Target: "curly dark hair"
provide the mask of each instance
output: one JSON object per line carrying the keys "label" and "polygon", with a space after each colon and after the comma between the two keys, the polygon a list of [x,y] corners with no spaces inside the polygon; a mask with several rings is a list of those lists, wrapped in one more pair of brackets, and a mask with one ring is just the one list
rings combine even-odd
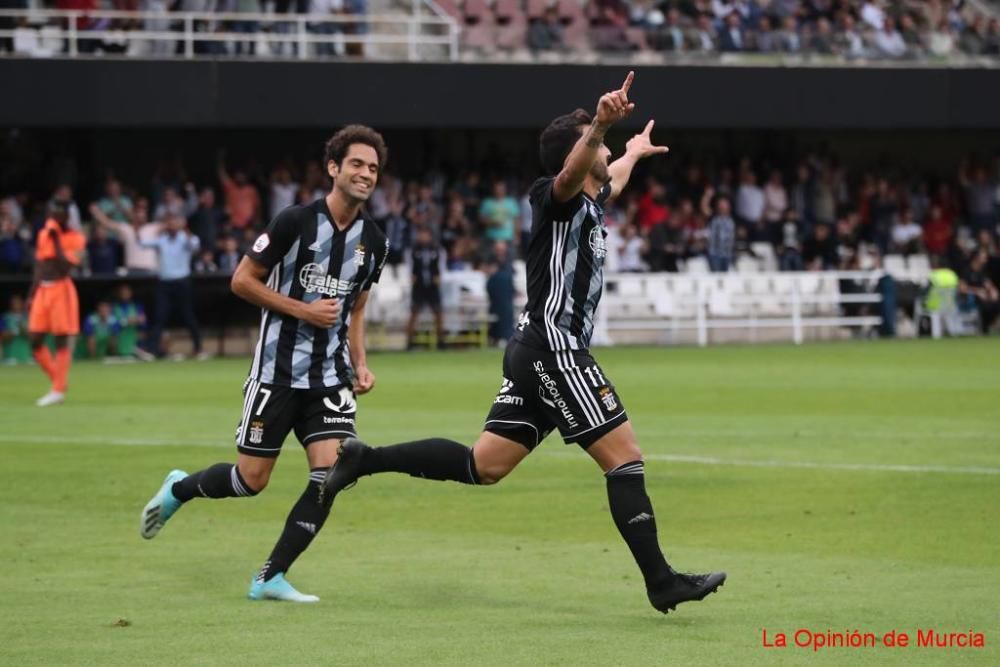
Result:
{"label": "curly dark hair", "polygon": [[540,157],[543,169],[547,175],[554,175],[560,172],[567,157],[581,136],[581,126],[586,126],[592,123],[592,116],[587,112],[579,108],[572,112],[555,118],[542,132],[540,138]]}
{"label": "curly dark hair", "polygon": [[362,144],[372,147],[377,153],[380,173],[384,167],[387,159],[387,147],[381,134],[370,127],[358,124],[353,124],[344,127],[333,135],[327,142],[325,148],[325,164],[332,160],[340,167],[351,145],[356,144]]}

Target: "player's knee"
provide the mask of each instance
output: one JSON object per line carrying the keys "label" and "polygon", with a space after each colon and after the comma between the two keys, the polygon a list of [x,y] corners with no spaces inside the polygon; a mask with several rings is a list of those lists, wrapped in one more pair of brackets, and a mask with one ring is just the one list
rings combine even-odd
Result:
{"label": "player's knee", "polygon": [[504,464],[493,463],[481,464],[477,462],[476,469],[479,479],[480,485],[494,485],[508,475],[512,468]]}
{"label": "player's knee", "polygon": [[248,470],[240,469],[240,475],[245,483],[256,493],[263,491],[268,486],[271,471],[262,469],[250,469]]}

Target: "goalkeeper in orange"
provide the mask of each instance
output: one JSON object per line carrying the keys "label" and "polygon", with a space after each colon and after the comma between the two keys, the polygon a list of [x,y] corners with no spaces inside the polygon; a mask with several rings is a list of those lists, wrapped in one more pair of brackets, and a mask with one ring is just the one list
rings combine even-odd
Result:
{"label": "goalkeeper in orange", "polygon": [[[86,242],[82,233],[68,228],[68,202],[55,200],[50,203],[49,216],[37,239],[36,260],[30,303],[28,328],[34,359],[51,380],[51,390],[35,403],[41,407],[62,403],[65,397],[71,357],[69,337],[79,334],[79,306],[76,288],[70,276],[71,270],[80,263]],[[52,334],[56,350],[54,358],[45,342],[46,334]]]}

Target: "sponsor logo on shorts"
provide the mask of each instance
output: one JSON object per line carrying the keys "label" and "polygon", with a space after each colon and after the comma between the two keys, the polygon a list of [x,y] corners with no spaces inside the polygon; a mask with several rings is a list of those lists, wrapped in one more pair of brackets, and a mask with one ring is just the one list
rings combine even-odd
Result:
{"label": "sponsor logo on shorts", "polygon": [[261,421],[251,421],[248,437],[248,441],[253,444],[261,444],[263,439],[264,427],[264,423]]}
{"label": "sponsor logo on shorts", "polygon": [[311,263],[304,266],[299,273],[299,280],[306,294],[318,293],[325,296],[331,297],[350,294],[356,286],[356,281],[341,280],[326,273],[322,266],[316,263]]}
{"label": "sponsor logo on shorts", "polygon": [[523,397],[510,394],[509,393],[514,387],[514,383],[510,380],[506,378],[503,378],[501,387],[498,395],[495,399],[494,404],[507,404],[520,406],[524,404]]}
{"label": "sponsor logo on shorts", "polygon": [[555,379],[553,378],[545,371],[543,362],[539,360],[534,363],[534,369],[542,384],[539,388],[539,397],[542,402],[559,411],[572,429],[578,428],[579,424],[565,399],[562,396]]}
{"label": "sponsor logo on shorts", "polygon": [[252,247],[253,251],[259,253],[264,251],[268,247],[270,243],[270,239],[268,233],[262,233],[255,241]]}
{"label": "sponsor logo on shorts", "polygon": [[323,424],[347,424],[354,425],[355,421],[353,418],[341,417],[335,417],[323,416]]}
{"label": "sponsor logo on shorts", "polygon": [[599,396],[607,411],[614,411],[618,406],[614,394],[609,387],[601,387],[598,392]]}
{"label": "sponsor logo on shorts", "polygon": [[323,402],[328,409],[336,413],[343,414],[351,414],[356,412],[357,406],[353,393],[350,389],[343,387],[339,391],[335,397],[324,397]]}

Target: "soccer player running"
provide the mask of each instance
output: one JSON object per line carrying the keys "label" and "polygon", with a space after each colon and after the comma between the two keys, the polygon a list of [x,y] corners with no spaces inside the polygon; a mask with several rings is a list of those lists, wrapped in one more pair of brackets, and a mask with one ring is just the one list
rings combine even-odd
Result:
{"label": "soccer player running", "polygon": [[388,153],[382,136],[366,126],[350,125],[336,133],[326,144],[325,160],[333,185],[330,194],[308,205],[289,207],[275,217],[238,266],[231,283],[234,293],[262,308],[260,335],[244,389],[243,411],[236,434],[237,464],[219,463],[190,475],[174,469],[141,513],[140,534],[152,539],[183,504],[195,498],[253,497],[265,488],[285,438],[292,429],[305,450],[310,470],[307,487],[291,511],[276,546],[249,588],[249,598],[312,602],[319,598],[297,592],[283,576],[324,525],[332,502],[321,503],[320,486],[328,468],[335,462],[341,439],[355,435],[356,396],[371,391],[376,379],[367,366],[364,342],[365,310],[370,288],[378,281],[388,252],[387,238],[372,222],[361,217],[361,207],[373,191]]}
{"label": "soccer player running", "polygon": [[651,605],[664,614],[683,602],[702,599],[725,582],[726,573],[682,574],[671,569],[660,550],[652,505],[645,489],[643,460],[633,429],[614,386],[588,351],[595,310],[600,299],[606,250],[603,206],[622,192],[637,161],[669,150],[651,143],[652,122],[628,141],[624,156],[609,165],[610,151],[602,142],[607,129],[634,111],[628,95],[634,77],[631,71],[620,89],[601,95],[594,118],[581,109],[554,119],[540,136],[541,163],[549,175],[536,181],[531,189],[532,225],[527,261],[528,303],[503,359],[503,381],[479,438],[471,449],[457,442],[435,437],[375,449],[352,437],[344,441],[339,458],[324,479],[323,494],[327,501],[363,476],[383,472],[400,472],[423,478],[473,484],[495,484],[513,470],[556,427],[566,442],[579,444],[604,471],[611,513],[618,529],[642,572]]}
{"label": "soccer player running", "polygon": [[[79,335],[79,304],[77,292],[70,274],[73,268],[80,264],[86,241],[82,234],[68,227],[70,202],[56,199],[50,203],[50,215],[37,239],[36,262],[30,300],[28,330],[33,357],[51,381],[51,390],[36,401],[36,406],[43,407],[59,404],[65,400],[71,359],[69,337]],[[45,341],[46,334],[52,334],[55,347],[54,359]]]}

